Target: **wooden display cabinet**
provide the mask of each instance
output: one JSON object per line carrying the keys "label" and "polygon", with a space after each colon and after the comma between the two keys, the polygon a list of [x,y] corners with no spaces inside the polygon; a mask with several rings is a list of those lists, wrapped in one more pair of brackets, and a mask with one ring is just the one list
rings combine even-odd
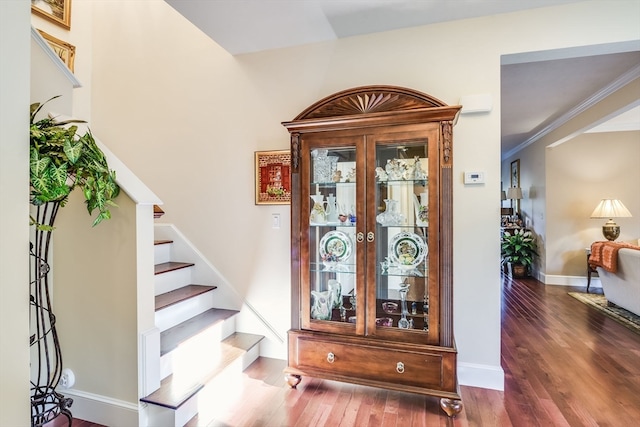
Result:
{"label": "wooden display cabinet", "polygon": [[343,91],[316,102],[291,121],[283,123],[291,135],[292,235],[292,327],[288,334],[288,365],[284,372],[291,387],[296,387],[304,375],[441,397],[441,406],[450,417],[462,409],[456,373],[457,352],[453,335],[452,290],[452,129],[461,106],[448,106],[431,96],[409,89],[391,86],[366,86]]}

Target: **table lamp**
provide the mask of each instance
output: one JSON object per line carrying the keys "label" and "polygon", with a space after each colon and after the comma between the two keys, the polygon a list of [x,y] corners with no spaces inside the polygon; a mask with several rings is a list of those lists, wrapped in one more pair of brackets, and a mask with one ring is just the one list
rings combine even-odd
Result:
{"label": "table lamp", "polygon": [[604,236],[608,241],[613,241],[619,237],[620,231],[620,227],[613,220],[613,218],[628,217],[633,217],[629,211],[620,200],[614,199],[602,199],[591,214],[590,218],[608,218],[608,221],[603,225],[602,230]]}
{"label": "table lamp", "polygon": [[521,188],[517,187],[510,187],[507,191],[507,196],[506,194],[507,199],[518,200],[523,198],[523,196]]}
{"label": "table lamp", "polygon": [[519,223],[519,211],[520,213],[519,205],[516,201],[522,199],[523,197],[522,191],[520,187],[511,187],[507,189],[506,198],[511,200],[511,207],[513,211],[511,221],[515,223]]}

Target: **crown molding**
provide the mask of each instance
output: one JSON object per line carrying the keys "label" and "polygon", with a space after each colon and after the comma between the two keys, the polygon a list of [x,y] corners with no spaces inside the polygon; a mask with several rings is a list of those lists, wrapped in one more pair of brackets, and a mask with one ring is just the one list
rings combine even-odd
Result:
{"label": "crown molding", "polygon": [[509,158],[517,153],[568,122],[577,116],[623,87],[640,77],[640,64],[622,75],[617,79],[612,82],[558,118],[505,154],[502,158]]}

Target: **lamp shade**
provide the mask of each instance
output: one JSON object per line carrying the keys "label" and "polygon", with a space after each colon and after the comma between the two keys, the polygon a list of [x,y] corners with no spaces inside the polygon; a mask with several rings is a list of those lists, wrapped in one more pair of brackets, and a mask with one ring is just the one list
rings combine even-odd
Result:
{"label": "lamp shade", "polygon": [[521,188],[517,187],[510,187],[507,191],[507,195],[505,196],[509,199],[522,199],[523,197]]}
{"label": "lamp shade", "polygon": [[614,199],[602,199],[591,214],[591,218],[611,218],[628,217],[632,217],[631,213],[624,205],[620,200]]}

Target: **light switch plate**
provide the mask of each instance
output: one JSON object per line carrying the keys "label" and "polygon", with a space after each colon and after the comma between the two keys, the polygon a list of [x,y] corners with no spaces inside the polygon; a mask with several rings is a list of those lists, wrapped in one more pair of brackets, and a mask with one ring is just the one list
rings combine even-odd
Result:
{"label": "light switch plate", "polygon": [[280,214],[278,213],[273,213],[272,216],[272,228],[275,229],[280,229]]}

